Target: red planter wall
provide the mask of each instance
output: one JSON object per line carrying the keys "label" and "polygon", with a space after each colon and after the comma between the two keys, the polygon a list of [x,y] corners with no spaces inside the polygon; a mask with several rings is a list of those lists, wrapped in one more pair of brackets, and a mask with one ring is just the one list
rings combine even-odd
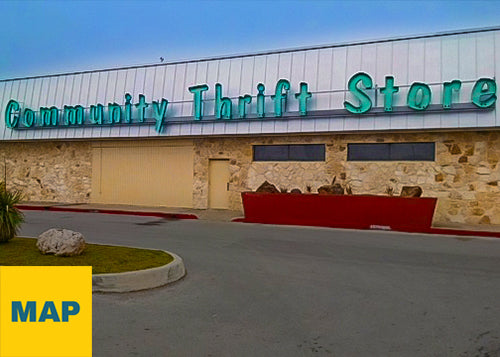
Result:
{"label": "red planter wall", "polygon": [[430,229],[437,200],[436,198],[408,198],[384,196],[360,195],[331,195],[282,193],[274,194],[265,193],[243,192],[242,197],[245,217],[242,222],[315,226],[364,229],[374,228],[407,231],[424,231]]}

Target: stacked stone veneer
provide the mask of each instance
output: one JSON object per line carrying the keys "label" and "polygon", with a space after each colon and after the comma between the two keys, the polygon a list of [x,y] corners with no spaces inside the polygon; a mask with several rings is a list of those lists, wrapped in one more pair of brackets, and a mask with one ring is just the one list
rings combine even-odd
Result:
{"label": "stacked stone veneer", "polygon": [[89,142],[40,142],[4,142],[0,143],[0,181],[4,180],[6,168],[7,188],[12,189],[22,189],[25,201],[77,203],[89,202],[91,189],[91,148]]}
{"label": "stacked stone veneer", "polygon": [[[331,183],[333,176],[337,176],[338,183],[351,185],[354,194],[386,194],[388,188],[399,194],[403,185],[418,185],[422,187],[425,196],[439,198],[434,221],[436,225],[455,223],[480,224],[500,224],[500,131],[487,131],[483,132],[407,133],[321,135],[279,137],[219,138],[201,139],[195,140],[194,184],[193,203],[195,208],[208,208],[208,171],[209,159],[230,159],[230,209],[241,209],[240,191],[254,190],[265,180],[289,191],[294,188],[299,188],[304,193],[310,186],[315,193],[320,185]],[[382,143],[384,142],[436,142],[436,160],[432,162],[347,162],[347,143]],[[293,144],[296,143],[326,143],[326,162],[252,162],[252,145],[275,144]]]}
{"label": "stacked stone veneer", "polygon": [[[314,194],[319,186],[330,183],[335,175],[338,183],[351,186],[354,194],[385,194],[389,187],[398,195],[403,185],[420,185],[425,196],[439,198],[434,221],[435,225],[449,225],[453,223],[484,224],[500,224],[500,130],[479,132],[340,134],[285,136],[209,138],[194,139],[193,188],[193,207],[198,208],[208,208],[208,172],[210,159],[228,159],[230,163],[230,209],[241,210],[241,191],[255,190],[265,179],[281,189],[291,190],[296,187],[305,193],[309,186]],[[0,180],[4,177],[3,157],[6,163],[8,188],[22,189],[26,201],[81,203],[90,202],[92,169],[91,142],[38,141],[34,142],[0,142]],[[436,160],[432,162],[347,162],[347,143],[374,143],[380,142],[436,142]],[[275,144],[293,144],[298,143],[317,143],[326,145],[326,162],[252,162],[252,145]]]}

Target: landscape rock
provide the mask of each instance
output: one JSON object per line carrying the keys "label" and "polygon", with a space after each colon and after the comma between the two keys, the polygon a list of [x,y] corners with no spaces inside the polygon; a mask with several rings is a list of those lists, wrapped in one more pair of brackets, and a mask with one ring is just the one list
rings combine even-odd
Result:
{"label": "landscape rock", "polygon": [[52,228],[39,235],[37,242],[37,247],[42,254],[53,254],[57,256],[72,256],[79,255],[85,250],[85,242],[84,237],[81,233],[66,229]]}
{"label": "landscape rock", "polygon": [[256,192],[273,193],[280,193],[280,192],[276,187],[276,186],[270,183],[267,180],[259,186],[256,191]]}
{"label": "landscape rock", "polygon": [[339,195],[343,195],[344,193],[344,189],[341,185],[337,183],[337,184],[328,185],[324,185],[318,188],[318,193],[321,194],[326,194],[326,195],[330,194]]}
{"label": "landscape rock", "polygon": [[423,192],[421,187],[419,186],[403,186],[400,196],[403,197],[421,197],[422,193]]}
{"label": "landscape rock", "polygon": [[290,193],[299,194],[301,194],[302,193],[300,189],[296,188],[295,188],[291,190]]}

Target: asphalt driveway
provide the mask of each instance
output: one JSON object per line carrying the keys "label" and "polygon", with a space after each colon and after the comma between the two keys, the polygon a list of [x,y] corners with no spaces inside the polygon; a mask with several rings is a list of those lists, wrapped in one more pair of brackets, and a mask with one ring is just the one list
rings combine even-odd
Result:
{"label": "asphalt driveway", "polygon": [[500,356],[500,240],[421,235],[371,231],[358,231],[186,220],[165,220],[152,217],[122,216],[91,213],[74,213],[29,211],[21,235],[34,236],[51,227],[64,227],[82,232],[89,242],[108,243],[171,250],[184,259],[188,274],[183,280],[172,285],[147,291],[123,294],[94,294],[93,342],[94,356],[298,356],[321,355],[346,356]]}

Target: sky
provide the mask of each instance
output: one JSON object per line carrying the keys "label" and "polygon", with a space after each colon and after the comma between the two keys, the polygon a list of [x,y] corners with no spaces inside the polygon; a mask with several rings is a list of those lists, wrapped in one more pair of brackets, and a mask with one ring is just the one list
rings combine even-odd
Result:
{"label": "sky", "polygon": [[0,79],[12,78],[155,63],[159,63],[162,56],[166,62],[282,49],[442,32],[454,30],[500,26],[500,1],[423,0],[419,1],[344,1],[314,0],[292,1],[279,0],[229,1],[190,0],[176,1],[75,1],[18,1],[0,0],[1,23],[0,28]]}

